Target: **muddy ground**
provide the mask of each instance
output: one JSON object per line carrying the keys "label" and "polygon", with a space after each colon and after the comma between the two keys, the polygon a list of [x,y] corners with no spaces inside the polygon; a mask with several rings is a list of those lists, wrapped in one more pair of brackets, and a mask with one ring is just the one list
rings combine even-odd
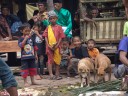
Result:
{"label": "muddy ground", "polygon": [[[37,88],[45,90],[47,94],[43,95],[46,96],[75,96],[71,90],[70,92],[71,87],[78,88],[80,85],[80,80],[78,76],[74,77],[66,78],[68,77],[64,74],[62,75],[63,79],[59,80],[50,80],[48,75],[44,75],[43,78],[45,79],[40,80],[36,80],[36,82],[40,85],[32,85],[29,87],[27,88],[39,89]],[[16,79],[18,83],[19,88],[24,88],[23,79],[22,80],[21,76],[16,76]],[[116,80],[116,79],[112,74],[112,80]],[[105,79],[108,80],[107,73]],[[31,83],[30,80],[29,76],[28,79],[29,83]],[[93,77],[91,77],[91,81],[94,81]]]}

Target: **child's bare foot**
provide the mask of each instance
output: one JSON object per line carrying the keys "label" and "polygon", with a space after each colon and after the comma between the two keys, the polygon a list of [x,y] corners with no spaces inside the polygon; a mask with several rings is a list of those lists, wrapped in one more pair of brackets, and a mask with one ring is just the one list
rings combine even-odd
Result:
{"label": "child's bare foot", "polygon": [[24,87],[29,87],[30,85],[27,81],[25,84],[24,82]]}
{"label": "child's bare foot", "polygon": [[40,75],[41,79],[43,79],[43,75]]}
{"label": "child's bare foot", "polygon": [[41,80],[43,78],[39,75],[37,75],[36,78],[36,80]]}

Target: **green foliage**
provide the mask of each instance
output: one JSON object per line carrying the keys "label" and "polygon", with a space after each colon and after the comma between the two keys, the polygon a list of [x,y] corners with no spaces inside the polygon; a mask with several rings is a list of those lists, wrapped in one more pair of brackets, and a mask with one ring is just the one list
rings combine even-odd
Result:
{"label": "green foliage", "polygon": [[85,87],[71,90],[73,91],[71,92],[73,92],[75,96],[79,96],[77,95],[91,91],[103,91],[101,92],[110,91],[119,91],[120,86],[121,82],[120,80],[113,80],[115,81],[110,81],[103,83],[91,86],[92,87]]}

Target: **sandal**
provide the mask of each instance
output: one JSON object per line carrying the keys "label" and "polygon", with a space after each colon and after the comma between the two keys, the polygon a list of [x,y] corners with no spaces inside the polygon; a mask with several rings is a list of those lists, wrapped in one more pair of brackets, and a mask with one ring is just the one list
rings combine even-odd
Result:
{"label": "sandal", "polygon": [[52,76],[51,78],[50,76],[50,80],[55,80],[56,78],[56,76]]}
{"label": "sandal", "polygon": [[60,76],[56,77],[56,80],[61,80],[62,78],[63,77]]}

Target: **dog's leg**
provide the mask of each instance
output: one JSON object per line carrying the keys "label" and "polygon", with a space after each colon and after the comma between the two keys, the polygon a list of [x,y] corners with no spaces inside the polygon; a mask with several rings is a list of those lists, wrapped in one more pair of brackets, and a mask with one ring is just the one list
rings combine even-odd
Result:
{"label": "dog's leg", "polygon": [[97,77],[96,73],[96,70],[95,68],[93,72],[94,76],[94,83],[97,83],[97,80],[96,82],[97,78],[96,75]]}
{"label": "dog's leg", "polygon": [[84,85],[83,79],[81,75],[80,77],[81,83],[81,87],[85,86]]}
{"label": "dog's leg", "polygon": [[95,83],[97,84],[99,79],[98,78],[97,70],[96,69],[95,78]]}
{"label": "dog's leg", "polygon": [[110,65],[108,69],[109,73],[108,71],[108,77],[109,81],[111,81],[111,77],[112,69]]}
{"label": "dog's leg", "polygon": [[89,71],[87,78],[87,87],[90,87],[90,73]]}
{"label": "dog's leg", "polygon": [[103,83],[105,83],[105,75],[104,73],[103,79]]}
{"label": "dog's leg", "polygon": [[125,78],[123,76],[121,79],[121,85],[120,89],[121,91],[124,90],[125,80]]}

